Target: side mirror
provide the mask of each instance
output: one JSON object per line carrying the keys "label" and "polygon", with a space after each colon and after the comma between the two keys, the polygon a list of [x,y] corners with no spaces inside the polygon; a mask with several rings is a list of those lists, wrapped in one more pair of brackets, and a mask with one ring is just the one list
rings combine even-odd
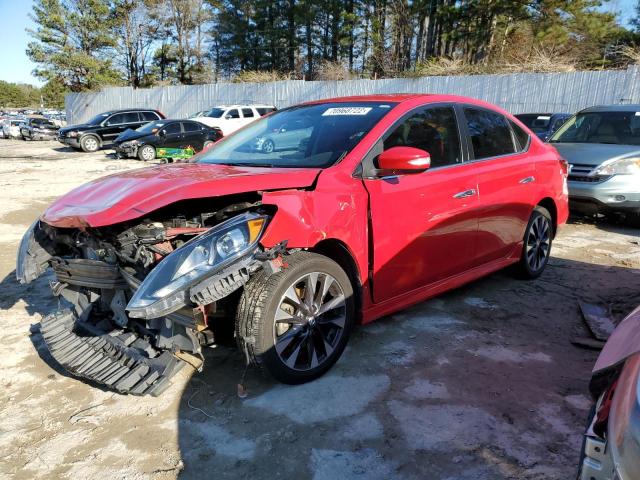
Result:
{"label": "side mirror", "polygon": [[378,176],[387,176],[403,174],[420,173],[426,171],[430,166],[430,156],[428,152],[424,150],[411,147],[397,146],[389,149],[385,151],[378,156]]}
{"label": "side mirror", "polygon": [[166,136],[166,131],[164,130],[160,130],[158,133],[159,136],[164,137]]}
{"label": "side mirror", "polygon": [[224,118],[228,120],[232,119],[232,116],[229,114],[225,115]]}

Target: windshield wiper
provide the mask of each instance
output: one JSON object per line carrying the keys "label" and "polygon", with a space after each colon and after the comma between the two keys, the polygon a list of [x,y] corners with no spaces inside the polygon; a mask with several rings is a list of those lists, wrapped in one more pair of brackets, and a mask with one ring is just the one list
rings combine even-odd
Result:
{"label": "windshield wiper", "polygon": [[221,165],[236,166],[257,167],[275,168],[275,165],[270,163],[252,162],[226,162],[222,163],[215,163]]}

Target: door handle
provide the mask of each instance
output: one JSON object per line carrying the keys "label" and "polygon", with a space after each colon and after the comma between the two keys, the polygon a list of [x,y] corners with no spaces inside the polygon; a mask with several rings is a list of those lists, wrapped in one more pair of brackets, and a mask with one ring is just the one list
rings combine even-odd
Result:
{"label": "door handle", "polygon": [[476,193],[477,193],[475,189],[470,189],[465,191],[457,193],[452,198],[459,199],[465,198],[476,195]]}
{"label": "door handle", "polygon": [[519,181],[520,184],[525,184],[530,183],[535,181],[535,177],[533,176],[529,176],[524,178]]}

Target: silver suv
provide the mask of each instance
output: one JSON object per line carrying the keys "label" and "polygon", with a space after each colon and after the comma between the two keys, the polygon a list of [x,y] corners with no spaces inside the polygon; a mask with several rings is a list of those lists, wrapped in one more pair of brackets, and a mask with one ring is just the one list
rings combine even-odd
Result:
{"label": "silver suv", "polygon": [[570,165],[568,183],[571,209],[588,213],[624,212],[633,223],[640,221],[640,105],[595,106],[580,111],[565,123],[552,137],[550,141]]}

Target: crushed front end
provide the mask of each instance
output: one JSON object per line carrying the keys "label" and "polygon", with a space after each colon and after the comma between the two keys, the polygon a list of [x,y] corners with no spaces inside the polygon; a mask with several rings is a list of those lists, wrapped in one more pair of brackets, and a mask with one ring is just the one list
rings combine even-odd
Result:
{"label": "crushed front end", "polygon": [[40,330],[52,357],[71,373],[123,393],[159,395],[170,383],[170,378],[187,363],[198,368],[203,363],[202,347],[215,343],[216,329],[233,320],[239,292],[235,294],[263,264],[269,254],[260,247],[259,240],[270,218],[259,202],[254,198],[216,205],[206,212],[172,209],[158,212],[143,219],[97,228],[59,228],[37,220],[26,233],[19,248],[16,273],[19,283],[30,283],[51,267],[56,277],[51,283],[53,294],[60,298],[61,309],[42,319]]}

